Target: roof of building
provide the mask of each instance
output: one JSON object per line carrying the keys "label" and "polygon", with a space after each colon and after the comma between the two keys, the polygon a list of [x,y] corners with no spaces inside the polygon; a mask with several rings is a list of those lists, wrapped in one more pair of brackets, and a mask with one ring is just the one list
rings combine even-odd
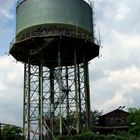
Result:
{"label": "roof of building", "polygon": [[116,109],[107,113],[101,116],[107,116],[113,113],[117,113],[120,112],[125,114],[129,114],[129,113],[123,110],[118,108],[119,109]]}

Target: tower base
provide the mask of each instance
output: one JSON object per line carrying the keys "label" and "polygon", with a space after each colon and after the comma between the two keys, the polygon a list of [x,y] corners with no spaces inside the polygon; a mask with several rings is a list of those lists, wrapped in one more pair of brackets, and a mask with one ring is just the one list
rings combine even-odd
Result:
{"label": "tower base", "polygon": [[31,63],[30,54],[28,54],[28,60],[25,64],[24,77],[24,132],[25,140],[32,140],[37,139],[41,140],[45,139],[52,140],[58,135],[66,135],[79,134],[83,129],[90,130],[90,99],[89,86],[88,65],[88,61],[85,54],[79,64],[77,60],[78,56],[76,47],[72,50],[74,51],[72,65],[68,66],[61,65],[61,58],[62,58],[61,54],[60,45],[57,50],[58,55],[57,56],[57,63],[50,67],[44,66],[44,60],[40,55],[40,62],[38,65],[34,65]]}

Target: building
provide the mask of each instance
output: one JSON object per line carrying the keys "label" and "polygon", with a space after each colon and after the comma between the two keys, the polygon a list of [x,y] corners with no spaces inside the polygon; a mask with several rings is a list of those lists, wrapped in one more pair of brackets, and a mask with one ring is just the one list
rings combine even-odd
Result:
{"label": "building", "polygon": [[119,130],[128,131],[128,128],[127,119],[129,115],[129,113],[119,108],[117,109],[116,109],[112,111],[101,116],[100,116],[98,124],[94,127],[94,131],[96,132],[105,133],[110,133],[114,131]]}

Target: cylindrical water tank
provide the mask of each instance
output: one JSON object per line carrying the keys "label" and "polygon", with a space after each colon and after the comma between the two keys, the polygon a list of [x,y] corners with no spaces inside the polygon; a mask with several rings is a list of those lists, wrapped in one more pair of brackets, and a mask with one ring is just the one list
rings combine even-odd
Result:
{"label": "cylindrical water tank", "polygon": [[79,64],[83,62],[83,57],[86,56],[86,61],[89,61],[95,57],[99,55],[99,47],[96,43],[95,45],[93,29],[92,6],[83,0],[18,0],[17,5],[16,11],[17,15],[16,24],[16,38],[10,50],[10,54],[18,61],[27,63],[30,55],[30,63],[37,65],[40,63],[40,55],[44,66],[51,67],[57,66],[57,61],[58,49],[59,45],[62,58],[61,65],[66,66],[73,65],[74,52],[76,48],[77,58],[77,63]]}
{"label": "cylindrical water tank", "polygon": [[42,35],[47,36],[52,35],[56,35],[73,36],[73,37],[77,36],[80,38],[91,40],[93,37],[93,28],[92,13],[92,9],[90,5],[84,1],[82,0],[19,0],[17,4],[17,17],[16,32],[16,36],[17,40],[20,40],[30,36],[38,32],[38,35]]}

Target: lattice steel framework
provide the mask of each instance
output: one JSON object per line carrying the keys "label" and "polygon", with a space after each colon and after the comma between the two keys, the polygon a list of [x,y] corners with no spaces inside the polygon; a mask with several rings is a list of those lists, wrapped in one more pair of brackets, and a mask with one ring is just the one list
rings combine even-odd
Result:
{"label": "lattice steel framework", "polygon": [[88,61],[86,61],[86,56],[83,56],[83,63],[77,63],[77,57],[76,48],[74,48],[73,65],[69,66],[65,66],[61,65],[61,52],[58,48],[57,65],[50,67],[45,66],[44,60],[40,58],[40,65],[35,65],[31,64],[30,59],[30,52],[28,55],[28,61],[25,65],[24,80],[24,132],[25,140],[41,140],[46,139],[50,140],[55,139],[56,135],[61,134],[70,135],[73,133],[80,133],[81,128],[89,129],[90,125],[90,104],[89,89],[88,66]]}

